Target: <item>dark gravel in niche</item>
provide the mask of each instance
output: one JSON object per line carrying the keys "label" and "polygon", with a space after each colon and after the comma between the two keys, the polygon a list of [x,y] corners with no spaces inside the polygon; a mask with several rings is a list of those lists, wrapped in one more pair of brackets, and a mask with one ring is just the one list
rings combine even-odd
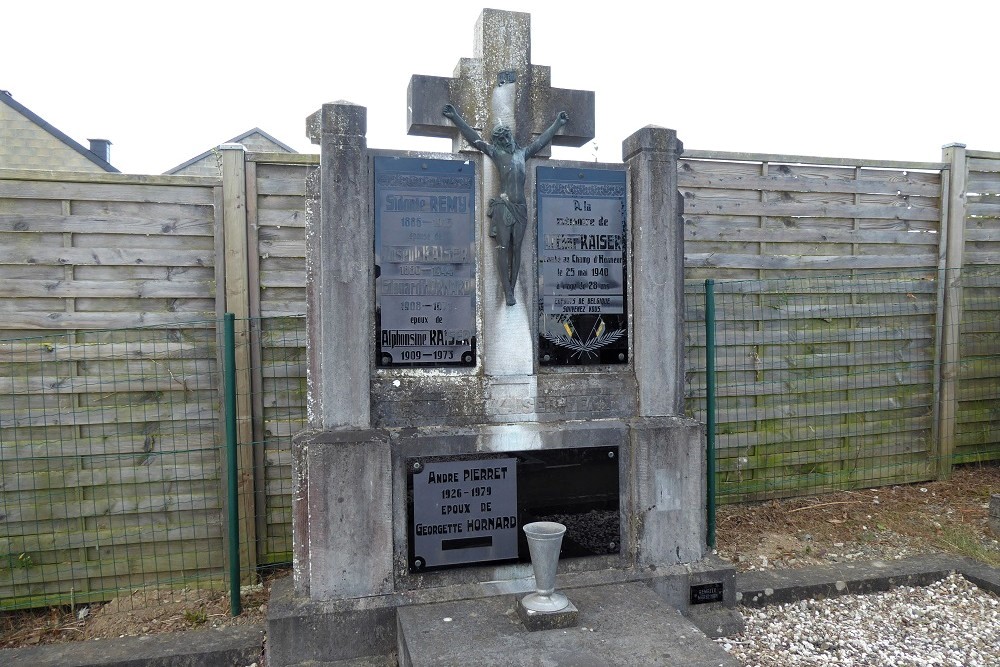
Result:
{"label": "dark gravel in niche", "polygon": [[618,510],[591,510],[587,512],[570,514],[566,513],[551,514],[538,517],[539,521],[551,521],[563,524],[568,528],[563,540],[562,557],[570,557],[588,555],[602,555],[619,553],[620,527]]}

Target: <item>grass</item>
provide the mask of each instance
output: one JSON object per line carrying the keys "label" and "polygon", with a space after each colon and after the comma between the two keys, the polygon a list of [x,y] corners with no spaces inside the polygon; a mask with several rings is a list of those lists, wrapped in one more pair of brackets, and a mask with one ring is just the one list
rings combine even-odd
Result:
{"label": "grass", "polygon": [[935,540],[942,550],[966,556],[994,567],[1000,567],[1000,550],[987,548],[980,536],[967,529],[950,527],[943,531]]}

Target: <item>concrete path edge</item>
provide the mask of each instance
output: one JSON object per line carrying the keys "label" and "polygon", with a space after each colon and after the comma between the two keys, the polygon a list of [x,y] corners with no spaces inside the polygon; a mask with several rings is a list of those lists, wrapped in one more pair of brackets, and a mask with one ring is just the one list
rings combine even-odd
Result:
{"label": "concrete path edge", "polygon": [[891,561],[868,561],[791,569],[758,570],[737,574],[737,604],[749,607],[759,607],[798,601],[804,599],[818,599],[850,594],[884,592],[899,586],[926,586],[957,572],[982,589],[1000,595],[1000,570],[972,559],[942,554],[921,556]]}
{"label": "concrete path edge", "polygon": [[[36,647],[0,650],[0,665],[46,667],[198,667],[206,666],[247,667],[260,661],[265,631],[261,624],[228,628],[48,645]],[[929,555],[891,561],[843,563],[797,569],[761,570],[738,574],[736,580],[738,604],[754,607],[797,601],[803,599],[885,591],[900,585],[917,586],[928,585],[957,571],[981,589],[1000,595],[1000,570],[972,559],[946,555]]]}
{"label": "concrete path edge", "polygon": [[263,624],[256,624],[216,629],[190,631],[88,641],[77,641],[33,647],[0,650],[0,665],[10,666],[55,667],[244,667],[261,663],[265,633]]}

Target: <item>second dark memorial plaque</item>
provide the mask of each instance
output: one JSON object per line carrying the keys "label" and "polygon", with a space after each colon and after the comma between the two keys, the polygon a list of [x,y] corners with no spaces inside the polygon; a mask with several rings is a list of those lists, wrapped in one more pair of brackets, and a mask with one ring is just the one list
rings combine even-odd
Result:
{"label": "second dark memorial plaque", "polygon": [[539,358],[541,365],[583,365],[628,363],[628,344],[626,300],[626,174],[620,170],[548,167],[536,167],[539,325]]}

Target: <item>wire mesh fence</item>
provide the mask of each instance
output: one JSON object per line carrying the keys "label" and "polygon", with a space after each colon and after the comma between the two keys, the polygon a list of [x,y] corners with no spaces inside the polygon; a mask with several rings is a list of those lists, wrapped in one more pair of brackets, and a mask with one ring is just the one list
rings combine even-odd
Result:
{"label": "wire mesh fence", "polygon": [[960,282],[962,289],[962,310],[960,338],[954,356],[958,362],[953,374],[958,383],[955,399],[957,406],[954,418],[954,464],[975,463],[1000,459],[1000,265],[977,265],[964,269]]}
{"label": "wire mesh fence", "polygon": [[[304,408],[303,329],[300,322],[245,321],[231,349],[236,358],[264,363],[234,367],[229,383],[223,373],[222,323],[212,320],[136,329],[55,333],[0,342],[0,611],[127,598],[128,604],[142,604],[136,592],[181,589],[234,590],[257,581],[260,571],[290,561],[290,436],[300,428]],[[245,393],[234,405],[259,407],[269,422],[242,411],[232,416],[261,428],[241,430],[245,437],[233,441],[237,461],[246,463],[246,469],[227,467],[224,390],[242,387]],[[250,345],[280,339],[276,352],[249,355]],[[238,481],[235,503],[227,493],[229,480]],[[240,561],[235,578],[230,571],[235,555]],[[236,377],[257,378],[256,382],[236,383]],[[264,394],[253,394],[252,387],[268,389]],[[234,538],[228,529],[235,523],[239,529]]]}
{"label": "wire mesh fence", "polygon": [[258,325],[253,343],[260,356],[252,359],[252,392],[255,397],[253,439],[256,459],[257,519],[258,566],[279,566],[292,562],[291,504],[292,491],[291,452],[291,438],[306,427],[306,327],[304,317],[281,317],[255,320]]}
{"label": "wire mesh fence", "polygon": [[[688,287],[688,411],[705,422],[711,408],[716,419],[715,453],[717,498],[721,502],[738,502],[925,480],[945,474],[953,463],[1000,459],[1000,276],[984,267],[955,276],[964,289],[965,318],[950,336],[942,310],[948,278],[922,271],[714,282],[714,290],[693,282]],[[706,346],[705,323],[706,300],[714,296],[716,345],[713,351]],[[708,355],[716,362],[714,405],[708,398],[706,367]],[[946,383],[958,391],[949,405]]]}
{"label": "wire mesh fence", "polygon": [[[143,591],[198,589],[225,595],[257,581],[261,573],[291,561],[291,437],[305,427],[305,320],[300,317],[235,320],[232,344],[224,346],[222,321],[209,320],[137,329],[64,332],[0,341],[0,611],[118,599],[123,610]],[[951,281],[933,271],[715,282],[717,499],[725,503],[931,479],[953,464],[1000,459],[1000,271],[994,267],[965,268],[957,282],[964,315],[951,336],[942,310]],[[707,418],[705,283],[688,283],[686,324],[688,411],[702,422]],[[232,456],[227,455],[226,416],[233,422]],[[233,357],[232,377],[225,378],[224,351]],[[225,389],[232,391],[232,408],[226,409]],[[229,481],[236,482],[235,501],[230,500]]]}

